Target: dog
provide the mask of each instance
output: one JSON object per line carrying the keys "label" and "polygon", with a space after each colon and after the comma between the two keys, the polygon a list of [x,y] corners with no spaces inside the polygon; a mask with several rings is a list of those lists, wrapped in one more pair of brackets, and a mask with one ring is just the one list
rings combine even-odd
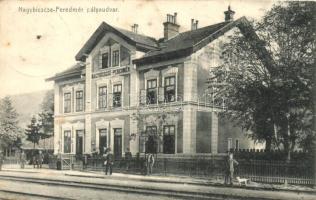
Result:
{"label": "dog", "polygon": [[244,184],[246,187],[248,183],[249,184],[250,180],[249,182],[249,179],[244,178],[236,177],[237,180],[239,185],[240,185],[240,186]]}

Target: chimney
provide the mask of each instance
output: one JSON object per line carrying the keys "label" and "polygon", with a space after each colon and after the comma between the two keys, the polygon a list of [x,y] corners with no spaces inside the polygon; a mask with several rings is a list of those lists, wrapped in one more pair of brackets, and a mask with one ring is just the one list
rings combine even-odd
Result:
{"label": "chimney", "polygon": [[191,30],[195,30],[198,29],[198,21],[197,19],[194,23],[194,19],[191,19]]}
{"label": "chimney", "polygon": [[165,40],[169,40],[170,38],[174,37],[179,34],[179,29],[180,25],[177,24],[177,13],[174,13],[174,15],[168,14],[167,15],[167,21],[163,23],[164,27],[164,38]]}
{"label": "chimney", "polygon": [[137,34],[138,32],[138,24],[134,24],[132,27],[132,31]]}
{"label": "chimney", "polygon": [[229,4],[228,9],[228,10],[224,12],[225,16],[225,22],[232,21],[233,21],[233,17],[235,13],[233,10],[232,11]]}

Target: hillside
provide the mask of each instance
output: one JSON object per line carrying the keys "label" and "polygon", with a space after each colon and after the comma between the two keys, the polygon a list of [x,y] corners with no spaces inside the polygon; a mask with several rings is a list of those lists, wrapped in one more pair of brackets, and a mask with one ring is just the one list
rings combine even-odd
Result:
{"label": "hillside", "polygon": [[45,95],[48,90],[43,90],[43,91],[14,95],[10,96],[12,101],[13,105],[18,113],[19,115],[19,123],[21,127],[21,128],[25,128],[28,123],[30,122],[31,118],[33,115],[37,115],[40,111],[42,102]]}
{"label": "hillside", "polygon": [[[41,91],[35,92],[15,95],[11,95],[10,97],[12,101],[14,107],[19,115],[18,119],[21,128],[24,129],[26,128],[27,124],[29,124],[32,117],[33,116],[38,114],[41,110],[41,106],[43,99],[45,95],[49,90],[45,90]],[[44,147],[51,149],[53,148],[53,137],[45,140],[41,140],[39,145],[36,145],[37,148],[46,148]],[[33,148],[33,144],[31,142],[27,141],[23,137],[22,141],[23,145],[22,144],[23,149],[28,149]]]}

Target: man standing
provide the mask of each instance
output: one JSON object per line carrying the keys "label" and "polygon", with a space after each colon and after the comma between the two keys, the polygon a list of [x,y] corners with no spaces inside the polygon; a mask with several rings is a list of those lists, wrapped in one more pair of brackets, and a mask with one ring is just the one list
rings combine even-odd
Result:
{"label": "man standing", "polygon": [[34,150],[32,158],[33,167],[34,169],[36,165],[38,167],[37,155],[35,151]]}
{"label": "man standing", "polygon": [[128,171],[130,167],[130,163],[132,159],[132,155],[129,148],[128,147],[125,153],[126,168],[127,172]]}
{"label": "man standing", "polygon": [[20,157],[20,165],[21,169],[24,169],[26,160],[26,155],[24,151],[22,150]]}
{"label": "man standing", "polygon": [[150,155],[149,153],[146,160],[147,174],[147,175],[151,175],[152,173],[153,166],[155,161],[154,156],[151,152]]}
{"label": "man standing", "polygon": [[233,153],[230,153],[229,155],[228,164],[229,170],[228,183],[231,185],[233,185],[234,172],[234,168],[235,164],[238,165],[239,163],[234,159],[233,158]]}
{"label": "man standing", "polygon": [[38,155],[37,156],[37,168],[42,168],[43,158],[44,160],[44,154],[43,156],[42,151],[39,151]]}
{"label": "man standing", "polygon": [[227,154],[224,161],[224,184],[227,185],[229,183],[230,171],[229,161],[230,157],[228,152]]}
{"label": "man standing", "polygon": [[114,162],[113,164],[114,158],[114,157],[111,151],[111,150],[110,146],[107,150],[106,161],[106,175],[107,175],[109,171],[109,175],[112,175],[112,169]]}

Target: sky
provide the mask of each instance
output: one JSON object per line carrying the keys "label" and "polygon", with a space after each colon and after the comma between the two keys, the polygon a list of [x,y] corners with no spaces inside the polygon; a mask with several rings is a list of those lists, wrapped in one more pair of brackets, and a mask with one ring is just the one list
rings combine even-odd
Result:
{"label": "sky", "polygon": [[[166,1],[148,1],[133,0],[129,1],[81,0],[77,1],[71,0],[66,1],[58,0],[30,0],[26,1],[16,0],[2,0],[0,3],[0,99],[4,96],[50,89],[53,89],[53,82],[46,82],[45,79],[72,66],[76,62],[74,57],[83,45],[102,22],[104,21],[114,26],[130,30],[134,23],[140,24],[137,32],[160,39],[163,35],[163,27],[162,23],[166,20],[166,14],[178,13],[177,21],[180,26],[180,32],[185,31],[190,29],[192,18],[199,20],[199,27],[201,27],[224,21],[224,12],[227,8],[229,4],[236,13],[234,19],[244,16],[248,18],[259,19],[272,7],[274,1],[266,0],[237,0],[223,1],[219,0],[197,1],[184,0]],[[56,9],[56,7],[63,8],[81,8],[83,12],[62,12],[60,8],[57,12],[34,12],[30,13],[24,12],[28,9]],[[111,8],[118,12],[86,12],[93,7],[96,8]]]}

